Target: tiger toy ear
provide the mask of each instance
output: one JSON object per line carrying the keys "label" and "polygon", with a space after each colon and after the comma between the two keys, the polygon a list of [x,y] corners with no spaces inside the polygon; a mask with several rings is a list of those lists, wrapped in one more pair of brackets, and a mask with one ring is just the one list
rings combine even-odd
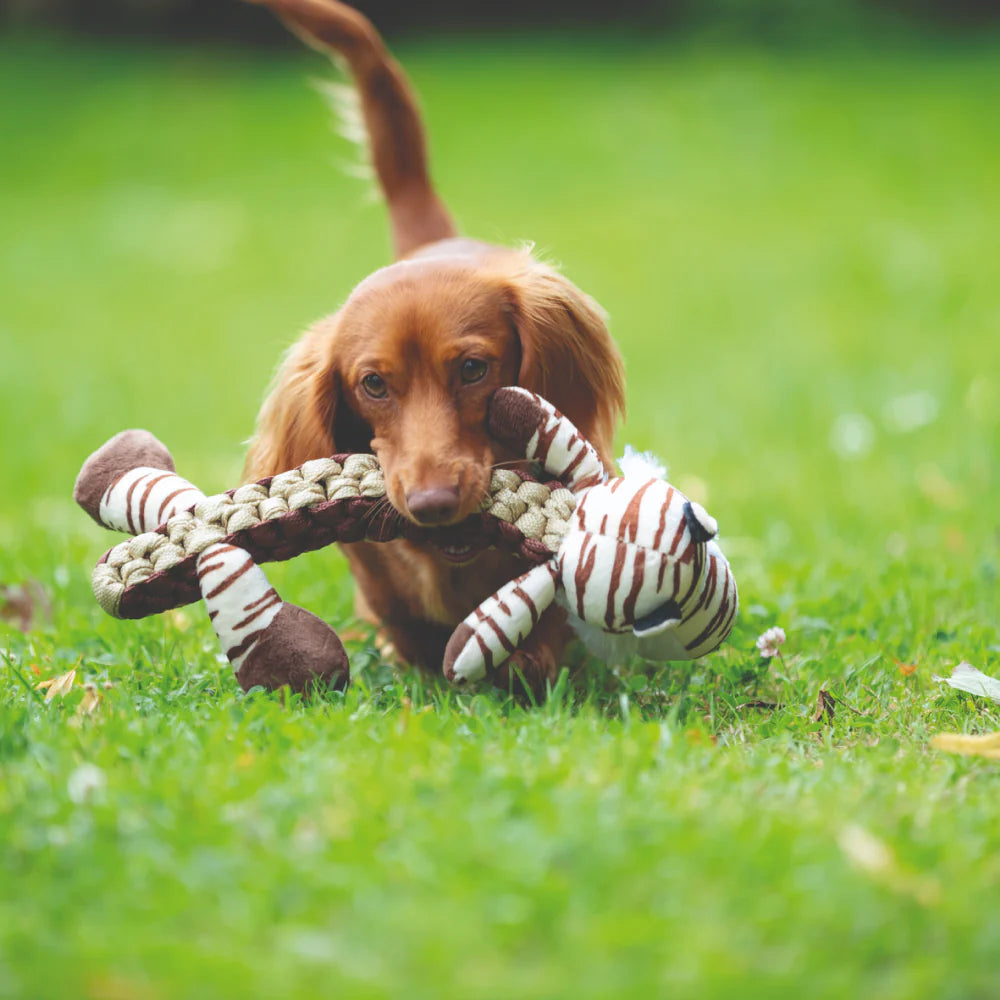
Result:
{"label": "tiger toy ear", "polygon": [[526,458],[539,461],[549,473],[558,478],[574,492],[608,479],[609,474],[593,446],[583,436],[573,423],[548,402],[538,395],[520,387],[507,387],[495,391],[489,406],[488,427],[494,438]]}
{"label": "tiger toy ear", "polygon": [[446,647],[443,670],[447,680],[459,684],[480,679],[507,660],[516,650],[519,643],[532,631],[543,611],[552,604],[556,593],[557,571],[554,560],[534,567],[519,577],[507,583],[483,602],[457,626]]}
{"label": "tiger toy ear", "polygon": [[689,500],[683,505],[684,516],[693,540],[697,543],[705,543],[716,537],[718,533],[718,523],[700,504]]}

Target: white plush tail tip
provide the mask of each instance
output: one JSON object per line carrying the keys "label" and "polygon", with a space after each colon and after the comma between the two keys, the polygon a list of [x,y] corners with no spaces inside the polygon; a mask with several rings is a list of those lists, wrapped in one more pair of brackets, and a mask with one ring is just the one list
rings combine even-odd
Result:
{"label": "white plush tail tip", "polygon": [[651,452],[640,452],[626,444],[624,453],[618,463],[624,478],[663,479],[666,475],[666,466]]}

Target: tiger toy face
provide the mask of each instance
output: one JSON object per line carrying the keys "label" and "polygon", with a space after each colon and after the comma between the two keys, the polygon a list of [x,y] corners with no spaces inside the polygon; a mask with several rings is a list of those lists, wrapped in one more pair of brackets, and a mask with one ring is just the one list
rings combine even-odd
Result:
{"label": "tiger toy face", "polygon": [[706,512],[665,481],[647,474],[661,471],[647,463],[632,463],[628,474],[581,491],[570,532],[564,540],[557,557],[566,608],[592,630],[618,636],[632,633],[639,641],[638,653],[659,659],[664,651],[674,658],[689,657],[668,633],[682,623],[684,612],[697,592],[705,568],[706,545],[716,532],[716,523]]}
{"label": "tiger toy face", "polygon": [[502,587],[464,619],[449,642],[444,665],[445,675],[457,683],[480,678],[504,660],[533,628],[540,613],[554,601],[564,605],[573,628],[592,652],[611,663],[635,654],[653,661],[690,660],[715,650],[731,632],[737,611],[737,588],[726,558],[714,540],[717,523],[698,505],[663,479],[664,469],[651,456],[628,453],[621,463],[623,476],[612,478],[595,450],[574,425],[545,400],[521,387],[507,387],[494,394],[489,417],[490,433],[511,450],[537,462],[575,494],[577,504],[553,559],[534,567]]}

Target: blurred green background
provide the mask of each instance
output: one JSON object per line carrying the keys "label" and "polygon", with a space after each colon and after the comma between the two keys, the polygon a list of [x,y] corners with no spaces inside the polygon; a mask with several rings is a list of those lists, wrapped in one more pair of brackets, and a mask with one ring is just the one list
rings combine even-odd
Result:
{"label": "blurred green background", "polygon": [[[380,996],[779,996],[992,997],[1000,928],[990,915],[1000,882],[996,763],[945,759],[925,747],[936,730],[1000,728],[996,707],[946,692],[930,678],[964,659],[999,674],[1000,476],[1000,40],[984,6],[787,4],[726,1],[709,5],[638,5],[596,30],[556,7],[537,30],[518,6],[513,27],[429,29],[384,8],[393,46],[423,98],[437,184],[468,234],[498,242],[530,241],[606,307],[627,362],[629,418],[619,440],[660,453],[674,481],[718,516],[744,608],[731,644],[704,665],[593,675],[568,707],[525,712],[492,695],[466,698],[391,677],[367,639],[349,644],[362,680],[346,700],[311,706],[237,693],[198,609],[142,623],[111,622],[93,604],[88,570],[112,537],[90,524],[69,498],[81,459],[121,427],[147,426],[172,447],[180,471],[210,492],[235,485],[262,393],[283,349],[389,255],[383,208],[350,172],[358,152],[334,136],[310,79],[332,76],[322,61],[286,41],[264,12],[213,4],[210,26],[191,20],[192,5],[6,4],[0,61],[0,635],[0,996]],[[350,579],[338,554],[323,551],[270,571],[282,594],[344,628],[351,624]],[[23,685],[75,668],[104,692],[96,717],[73,724],[80,696],[38,705]],[[753,639],[772,623],[789,632],[784,663],[761,663]],[[27,623],[10,608],[12,590],[35,580],[43,595]],[[823,685],[845,703],[830,724],[811,716]],[[103,795],[73,792],[81,766],[98,765]]]}
{"label": "blurred green background", "polygon": [[[438,185],[468,234],[499,242],[530,241],[608,309],[629,369],[629,419],[621,440],[659,451],[675,476],[705,495],[728,531],[772,559],[815,543],[863,553],[964,546],[967,557],[993,544],[994,451],[1000,407],[996,227],[998,209],[997,44],[992,35],[883,35],[876,46],[851,35],[800,47],[720,43],[696,32],[670,37],[547,34],[401,42],[398,48],[423,98]],[[356,281],[388,259],[386,225],[371,185],[350,177],[359,152],[330,134],[327,110],[308,82],[330,74],[315,56],[258,49],[117,42],[33,33],[3,41],[2,269],[0,295],[2,455],[10,490],[0,499],[0,561],[9,580],[36,543],[28,524],[76,533],[79,519],[66,502],[79,459],[121,426],[148,426],[170,445],[182,469],[211,491],[235,484],[257,407],[280,353],[307,323],[336,308]]]}

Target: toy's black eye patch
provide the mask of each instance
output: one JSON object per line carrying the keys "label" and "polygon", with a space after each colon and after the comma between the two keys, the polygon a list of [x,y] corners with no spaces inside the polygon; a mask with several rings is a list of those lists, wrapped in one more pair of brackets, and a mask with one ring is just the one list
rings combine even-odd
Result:
{"label": "toy's black eye patch", "polygon": [[682,615],[681,609],[675,600],[671,599],[641,618],[636,620],[633,626],[633,632],[637,637],[641,637],[658,634],[668,628],[679,623]]}

